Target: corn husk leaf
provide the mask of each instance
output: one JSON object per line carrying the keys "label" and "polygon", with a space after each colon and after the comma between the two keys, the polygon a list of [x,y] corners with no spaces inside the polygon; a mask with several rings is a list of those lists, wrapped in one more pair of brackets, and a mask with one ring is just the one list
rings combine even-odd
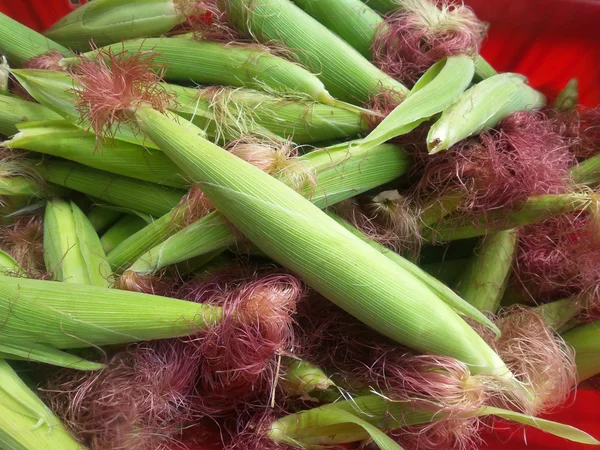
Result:
{"label": "corn husk leaf", "polygon": [[4,275],[13,276],[19,276],[23,275],[25,271],[11,255],[4,251],[0,249],[0,273]]}
{"label": "corn husk leaf", "polygon": [[474,62],[469,56],[461,55],[446,58],[433,65],[418,81],[402,103],[393,110],[360,144],[364,146],[380,144],[388,140],[409,132],[436,114],[442,111],[454,102],[459,95],[469,86],[474,74]]}
{"label": "corn husk leaf", "polygon": [[590,378],[600,373],[600,350],[598,343],[600,340],[600,321],[595,321],[587,324],[578,326],[562,334],[563,340],[575,350],[575,359],[578,375],[578,380],[581,382]]}
{"label": "corn husk leaf", "polygon": [[0,95],[0,134],[7,136],[12,136],[18,132],[17,125],[23,122],[32,121],[59,120],[63,118],[52,110],[40,104],[24,100],[18,97],[10,95]]}
{"label": "corn husk leaf", "polygon": [[84,446],[74,440],[65,430],[60,422],[36,395],[26,385],[5,361],[0,360],[0,448],[14,450],[85,450]]}
{"label": "corn husk leaf", "polygon": [[511,73],[504,73],[489,78],[473,86],[457,98],[453,104],[448,107],[430,129],[427,138],[427,144],[430,154],[445,150],[465,138],[496,126],[503,118],[517,111],[539,109],[545,105],[546,99],[542,94],[525,84],[526,80],[523,76]]}

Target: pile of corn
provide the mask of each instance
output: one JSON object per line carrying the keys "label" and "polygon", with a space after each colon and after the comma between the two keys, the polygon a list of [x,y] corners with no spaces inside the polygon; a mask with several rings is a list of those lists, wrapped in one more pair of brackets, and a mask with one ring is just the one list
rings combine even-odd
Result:
{"label": "pile of corn", "polygon": [[517,73],[498,73],[478,55],[486,28],[465,5],[422,0],[94,0],[68,14],[42,35],[0,14],[0,134],[4,135],[0,159],[0,448],[22,450],[379,448],[384,450],[479,448],[482,430],[507,426],[534,427],[573,442],[600,445],[594,436],[548,419],[548,414],[564,406],[579,383],[600,373],[600,225],[600,110],[579,107],[575,79],[551,102]]}

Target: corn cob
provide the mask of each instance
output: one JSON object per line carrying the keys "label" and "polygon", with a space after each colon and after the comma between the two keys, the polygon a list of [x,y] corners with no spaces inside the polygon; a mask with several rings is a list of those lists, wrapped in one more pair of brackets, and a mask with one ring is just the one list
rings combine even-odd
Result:
{"label": "corn cob", "polygon": [[576,362],[579,381],[581,382],[590,378],[600,372],[600,351],[598,344],[600,325],[600,321],[595,321],[585,325],[581,325],[566,332],[562,336],[567,344],[574,348],[576,357]]}
{"label": "corn cob", "polygon": [[51,273],[53,280],[105,287],[109,287],[109,279],[111,271],[97,233],[87,218],[75,203],[58,199],[48,200],[44,220],[44,257],[47,271]]}
{"label": "corn cob", "polygon": [[49,182],[72,189],[114,205],[120,206],[155,216],[162,216],[172,209],[184,195],[184,191],[173,189],[123,176],[112,174],[73,163],[60,161],[48,161],[36,167],[41,177]]}
{"label": "corn cob", "polygon": [[105,252],[108,253],[123,241],[147,225],[146,221],[140,217],[135,215],[127,215],[117,222],[104,233],[101,238],[100,241]]}
{"label": "corn cob", "polygon": [[221,312],[219,308],[162,297],[84,285],[0,276],[0,312],[4,325],[0,333],[0,340],[5,337],[48,345],[60,349],[88,347],[166,338],[192,334],[219,321]]}
{"label": "corn cob", "polygon": [[[390,401],[379,395],[368,395],[334,403],[283,417],[271,424],[268,430],[269,437],[277,442],[304,448],[319,448],[319,446],[361,441],[373,438],[373,429],[390,430],[415,425],[425,424],[444,419],[444,415],[421,408],[406,402],[396,402]],[[600,445],[598,441],[588,434],[573,427],[499,408],[484,406],[478,410],[461,414],[463,418],[492,415],[536,428],[572,441],[594,445]]]}
{"label": "corn cob", "polygon": [[[164,78],[168,81],[188,83],[192,81],[199,84],[212,84],[234,86],[243,86],[261,90],[268,90],[285,94],[305,95],[321,103],[332,104],[334,100],[317,77],[305,69],[294,63],[274,55],[267,50],[244,44],[226,44],[215,42],[186,39],[156,38],[127,41],[99,50],[103,52],[109,51],[115,53],[122,51],[134,54],[141,51],[151,51],[156,52],[152,62],[157,70],[164,70]],[[67,66],[78,63],[77,58],[62,59],[61,64]],[[93,60],[98,53],[94,51],[83,55]]]}
{"label": "corn cob", "polygon": [[13,65],[19,66],[27,61],[50,51],[55,51],[67,57],[72,54],[68,49],[62,46],[14,20],[4,14],[0,13],[0,52],[7,57],[9,63]]}
{"label": "corn cob", "polygon": [[122,212],[113,209],[107,208],[100,206],[93,206],[87,214],[88,219],[98,234],[101,235],[106,229],[112,225],[122,216]]}
{"label": "corn cob", "polygon": [[317,74],[334,97],[351,103],[364,104],[377,94],[385,90],[394,91],[399,97],[406,93],[406,88],[400,83],[388,76],[372,65],[357,51],[302,10],[288,0],[234,0],[230,1],[220,0],[219,4],[231,22],[241,31],[262,42],[273,42],[283,44],[310,70]]}
{"label": "corn cob", "polygon": [[0,95],[0,134],[7,136],[11,136],[18,132],[16,125],[22,122],[32,121],[55,120],[60,120],[61,116],[49,109],[39,104],[23,100],[18,97],[10,95]]}
{"label": "corn cob", "polygon": [[[348,149],[346,144],[311,152],[297,159],[304,169],[299,172],[313,173],[315,180],[310,180],[299,192],[320,208],[332,205],[398,177],[407,171],[410,163],[402,149],[392,145],[383,145],[367,150],[355,148]],[[204,255],[211,257],[213,252],[236,244],[237,236],[228,223],[217,213],[212,213],[202,219],[170,236],[165,236],[152,247],[141,247],[139,243],[148,241],[139,238],[147,233],[143,229],[108,255],[109,260],[114,267],[122,267],[128,262],[133,263],[129,270],[142,274],[153,273],[163,267],[194,257]],[[282,182],[293,185],[293,178],[286,178],[286,171],[276,175]],[[125,260],[124,256],[132,255],[132,247],[137,247],[134,260]],[[156,232],[156,224],[150,224],[147,231]],[[166,224],[172,228],[170,219]]]}
{"label": "corn cob", "polygon": [[0,360],[0,447],[5,449],[32,450],[46,449],[51,450],[85,450],[83,446],[72,438],[52,412],[27,386],[19,377],[6,361]]}
{"label": "corn cob", "polygon": [[439,120],[432,125],[427,136],[427,144],[430,153],[436,153],[447,149],[464,138],[494,127],[504,118],[510,114],[518,111],[539,109],[545,105],[546,99],[542,94],[525,84],[525,78],[517,74],[507,73],[491,77],[470,88],[457,98],[455,102],[445,110]]}
{"label": "corn cob", "polygon": [[551,195],[533,196],[510,207],[493,210],[474,218],[465,224],[465,219],[458,214],[449,216],[433,228],[426,228],[421,231],[423,238],[430,242],[443,242],[482,236],[489,233],[507,230],[542,221],[550,217],[576,210],[582,210],[588,208],[591,203],[590,195],[580,194],[559,194]]}
{"label": "corn cob", "polygon": [[[163,115],[149,108],[140,107],[135,114],[141,129],[170,157],[195,180],[221,213],[261,250],[271,258],[302,276],[305,282],[351,314],[390,338],[421,351],[452,356],[468,364],[473,372],[491,374],[509,383],[514,381],[513,376],[495,352],[453,311],[416,278],[346,230],[297,193],[263,172],[205,140],[186,131]],[[368,263],[369,268],[358,270],[354,263],[359,260]],[[429,313],[434,309],[440,313],[433,316]]]}
{"label": "corn cob", "polygon": [[128,39],[163,34],[187,20],[184,8],[184,3],[176,0],[136,0],[124,2],[120,0],[98,0],[79,7],[69,14],[63,17],[44,33],[48,37],[74,50],[85,51],[89,49],[91,40],[98,47]]}
{"label": "corn cob", "polygon": [[115,141],[110,145],[105,145],[102,151],[97,151],[96,137],[73,125],[69,121],[58,121],[25,123],[18,125],[19,133],[9,140],[2,143],[2,147],[14,149],[23,149],[59,157],[99,170],[167,186],[186,189],[189,185],[180,170],[160,151],[146,148],[129,142]]}
{"label": "corn cob", "polygon": [[517,240],[517,234],[515,230],[506,230],[486,237],[481,246],[468,261],[456,283],[456,288],[462,298],[481,311],[485,313],[495,314],[506,289],[510,277],[512,264],[516,254]]}

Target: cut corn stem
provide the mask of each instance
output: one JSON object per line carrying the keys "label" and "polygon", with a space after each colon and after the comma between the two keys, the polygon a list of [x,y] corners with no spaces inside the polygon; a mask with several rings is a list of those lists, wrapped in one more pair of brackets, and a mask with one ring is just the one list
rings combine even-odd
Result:
{"label": "cut corn stem", "polygon": [[185,192],[151,183],[94,169],[75,163],[59,161],[49,161],[38,167],[39,173],[46,181],[81,192],[95,198],[100,199],[108,203],[138,211],[155,216],[162,216],[172,209],[181,199]]}
{"label": "cut corn stem", "polygon": [[508,208],[503,208],[488,212],[472,219],[467,220],[459,214],[449,217],[438,224],[433,228],[426,228],[421,230],[421,234],[426,241],[433,242],[440,242],[471,238],[536,223],[553,216],[577,210],[583,210],[589,207],[591,200],[589,195],[581,194],[558,194],[554,195],[533,196]]}
{"label": "cut corn stem", "polygon": [[463,299],[484,313],[491,314],[496,314],[502,298],[506,289],[511,273],[512,264],[515,257],[517,246],[517,230],[506,230],[485,237],[483,243],[469,259],[461,275],[456,282],[456,289]]}
{"label": "cut corn stem", "polygon": [[123,214],[121,211],[116,210],[100,206],[93,206],[87,214],[88,219],[98,234],[102,235],[108,228],[119,220]]}
{"label": "cut corn stem", "polygon": [[342,226],[380,252],[389,259],[397,264],[423,283],[443,301],[457,312],[464,315],[477,322],[484,325],[492,330],[499,336],[501,332],[495,324],[484,314],[473,305],[467,302],[446,285],[403,257],[371,239],[359,230],[347,222],[331,213],[330,215],[333,219]]}
{"label": "cut corn stem", "polygon": [[[267,49],[262,49],[254,45],[222,43],[189,39],[173,39],[164,37],[127,41],[107,47],[114,53],[125,51],[135,54],[141,51],[152,51],[157,53],[153,63],[158,71],[164,68],[164,78],[168,81],[185,83],[210,84],[234,86],[242,86],[286,94],[305,95],[319,102],[331,104],[333,99],[319,79],[301,66],[273,54]],[[67,66],[78,62],[77,58],[64,59],[61,63]],[[91,59],[95,57],[96,51],[83,55]]]}
{"label": "cut corn stem", "polygon": [[23,122],[32,121],[57,120],[63,119],[60,115],[48,108],[40,104],[24,100],[18,97],[10,95],[0,95],[0,134],[7,136],[12,136],[18,132],[16,125]]}
{"label": "cut corn stem", "polygon": [[427,143],[430,154],[436,153],[447,149],[463,139],[494,127],[507,116],[518,111],[539,109],[545,105],[546,99],[542,94],[525,84],[526,80],[521,74],[506,73],[493,76],[473,86],[458,97],[452,105],[445,109],[439,120],[432,125],[427,136]]}
{"label": "cut corn stem", "polygon": [[[190,335],[219,321],[221,312],[219,308],[200,304],[151,295],[85,285],[0,276],[0,315],[4,325],[0,331],[0,340],[5,337],[48,345],[60,349],[77,348],[117,344]],[[27,322],[22,321],[22,317],[27,317]]]}
{"label": "cut corn stem", "polygon": [[[422,425],[446,419],[445,415],[413,405],[408,402],[396,402],[388,400],[379,395],[366,395],[304,411],[286,416],[272,423],[269,430],[269,435],[274,441],[304,448],[323,448],[320,446],[357,442],[372,438],[372,429],[364,426],[364,422],[381,430],[391,430],[416,425]],[[477,410],[461,414],[459,418],[480,417],[491,415],[537,428],[548,433],[576,442],[600,446],[600,442],[588,434],[573,427],[502,409],[488,406],[484,406]]]}
{"label": "cut corn stem", "polygon": [[52,274],[52,279],[58,281],[108,287],[111,270],[98,236],[92,225],[84,214],[75,203],[53,198],[47,202],[44,220],[44,258],[47,271]]}
{"label": "cut corn stem", "polygon": [[86,450],[83,446],[72,438],[52,412],[19,377],[6,361],[0,359],[0,448],[20,450]]}
{"label": "cut corn stem", "polygon": [[81,129],[64,120],[58,121],[25,123],[18,125],[19,133],[9,140],[2,143],[2,147],[23,149],[59,157],[70,160],[89,167],[154,183],[179,188],[186,188],[190,185],[185,180],[181,171],[160,151],[146,148],[132,143],[116,140],[104,146],[102,150],[97,150],[96,136]]}
{"label": "cut corn stem", "polygon": [[134,215],[126,215],[106,231],[101,237],[100,241],[105,252],[109,252],[122,242],[146,226],[147,222],[142,217]]}
{"label": "cut corn stem", "polygon": [[28,60],[53,50],[67,56],[72,54],[69,50],[61,45],[56,43],[4,14],[0,13],[0,53],[6,57],[11,65],[20,66]]}
{"label": "cut corn stem", "polygon": [[162,34],[167,32],[179,24],[183,23],[188,18],[178,9],[177,0],[97,0],[80,6],[69,14],[63,17],[43,34],[68,47],[78,51],[84,51],[89,50],[91,41],[97,46],[102,46],[123,40]]}
{"label": "cut corn stem", "polygon": [[587,324],[578,326],[562,334],[562,336],[567,344],[571,346],[575,351],[575,360],[577,368],[579,382],[586,380],[600,373],[600,347],[597,342],[600,342],[600,321],[595,321]]}
{"label": "cut corn stem", "polygon": [[[399,177],[409,169],[410,163],[404,151],[399,147],[392,145],[382,145],[369,150],[360,150],[344,144],[311,152],[298,158],[298,162],[310,173],[314,176],[314,180],[309,179],[299,192],[320,208],[330,206]],[[213,252],[236,244],[239,237],[229,223],[217,213],[212,213],[202,219],[179,231],[149,250],[148,247],[139,247],[141,251],[129,270],[142,274],[154,273],[163,267],[203,255],[209,255]],[[295,178],[285,171],[275,176],[284,183],[292,185]],[[112,253],[108,255],[113,267],[117,263],[124,264],[123,258],[113,259]],[[125,246],[138,245],[137,235],[134,235]],[[145,229],[138,234],[145,234]],[[170,222],[164,225],[171,226]]]}
{"label": "cut corn stem", "polygon": [[578,105],[579,101],[579,87],[577,78],[572,78],[558,95],[553,105],[555,109],[562,110],[572,110]]}
{"label": "cut corn stem", "polygon": [[395,91],[400,97],[407,93],[407,89],[400,83],[387,75],[374,66],[355,49],[312,17],[288,0],[219,0],[220,5],[234,25],[241,31],[261,42],[283,44],[310,70],[317,74],[331,94],[338,99],[361,105],[365,104],[375,95],[385,90]]}
{"label": "cut corn stem", "polygon": [[473,77],[474,71],[473,60],[469,57],[463,55],[445,58],[432,66],[417,82],[404,101],[398,106],[364,139],[362,145],[366,146],[380,144],[390,139],[409,132],[449,106],[462,94],[469,85]]}
{"label": "cut corn stem", "polygon": [[[272,259],[301,276],[306,283],[352,315],[383,334],[416,350],[455,357],[469,365],[473,372],[492,374],[509,383],[514,381],[513,376],[499,357],[459,316],[418,279],[349,232],[295,191],[255,167],[204,139],[190,133],[162,114],[149,108],[141,107],[134,113],[141,129],[195,181],[219,211],[254,244]],[[361,267],[356,267],[356,261],[362,261]]]}

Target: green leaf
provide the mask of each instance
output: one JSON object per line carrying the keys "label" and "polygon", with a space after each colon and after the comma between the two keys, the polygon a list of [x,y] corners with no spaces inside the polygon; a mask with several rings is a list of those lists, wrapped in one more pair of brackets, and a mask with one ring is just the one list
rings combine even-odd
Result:
{"label": "green leaf", "polygon": [[447,107],[469,86],[474,74],[474,63],[470,57],[462,55],[446,58],[433,65],[417,82],[405,100],[398,106],[361,142],[360,146],[372,146],[381,144],[388,140],[409,132],[436,114],[442,111]]}
{"label": "green leaf", "polygon": [[31,342],[21,339],[17,339],[6,336],[0,336],[0,352],[5,359],[14,359],[10,357],[15,355],[16,359],[20,359],[39,362],[72,369],[81,370],[96,370],[101,369],[104,365],[94,362],[88,361],[77,356],[54,348],[43,344]]}
{"label": "green leaf", "polygon": [[556,436],[575,442],[592,445],[600,445],[600,441],[583,431],[571,426],[535,417],[512,411],[493,407],[484,407],[479,411],[478,415],[494,415],[509,420],[533,427]]}

